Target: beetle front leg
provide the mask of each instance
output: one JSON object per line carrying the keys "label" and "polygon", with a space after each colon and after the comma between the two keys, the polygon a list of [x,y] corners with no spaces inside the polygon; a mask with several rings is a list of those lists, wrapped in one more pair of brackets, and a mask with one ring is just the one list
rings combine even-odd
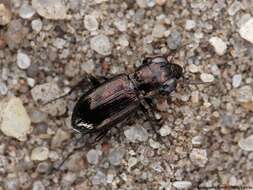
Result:
{"label": "beetle front leg", "polygon": [[154,113],[153,109],[151,109],[152,104],[151,99],[147,98],[146,98],[141,101],[141,107],[143,112],[144,112],[151,124],[151,127],[153,131],[156,135],[156,137],[157,141],[162,142],[162,145],[163,143],[168,150],[169,148],[166,143],[165,143],[161,137],[161,136],[157,131],[155,127],[156,126],[160,126],[160,125],[156,119],[155,117],[155,113]]}

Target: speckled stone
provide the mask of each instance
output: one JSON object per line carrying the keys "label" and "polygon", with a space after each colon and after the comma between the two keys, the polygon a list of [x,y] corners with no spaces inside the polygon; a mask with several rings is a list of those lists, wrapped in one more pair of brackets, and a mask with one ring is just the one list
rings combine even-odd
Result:
{"label": "speckled stone", "polygon": [[[25,141],[27,138],[27,134],[28,134],[32,131],[31,122],[31,121],[25,109],[21,100],[22,99],[20,99],[16,97],[14,97],[7,99],[3,99],[0,103],[0,109],[1,107],[0,116],[0,124],[1,130],[4,134],[8,136],[13,137],[21,141]],[[12,119],[15,118],[15,120]]]}
{"label": "speckled stone", "polygon": [[242,25],[239,31],[241,37],[248,41],[248,42],[253,43],[253,18],[250,19],[245,23]]}

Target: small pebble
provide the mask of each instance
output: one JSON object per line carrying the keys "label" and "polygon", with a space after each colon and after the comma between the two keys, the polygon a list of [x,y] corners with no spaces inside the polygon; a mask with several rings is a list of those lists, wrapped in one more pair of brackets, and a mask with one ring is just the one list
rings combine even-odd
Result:
{"label": "small pebble", "polygon": [[70,138],[70,134],[60,129],[58,129],[52,140],[51,145],[52,148],[60,147],[64,141]]}
{"label": "small pebble", "polygon": [[163,37],[166,30],[165,26],[164,25],[159,23],[160,24],[156,24],[153,29],[152,34],[153,37],[156,38],[162,38]]}
{"label": "small pebble", "polygon": [[238,144],[239,144],[240,148],[246,151],[253,151],[253,135],[248,136],[247,138],[243,139],[240,140]]}
{"label": "small pebble", "polygon": [[130,157],[128,160],[128,165],[129,169],[130,169],[135,166],[138,162],[138,159],[134,157]]}
{"label": "small pebble", "polygon": [[218,68],[217,64],[212,64],[211,67],[211,71],[213,75],[219,76],[221,72],[220,71],[219,66]]}
{"label": "small pebble", "polygon": [[35,19],[37,20],[33,20],[31,23],[32,29],[37,32],[40,32],[42,28],[43,24],[41,20],[42,19]]}
{"label": "small pebble", "polygon": [[226,43],[220,38],[218,37],[213,37],[209,39],[209,43],[214,47],[215,52],[219,55],[224,55],[226,53],[227,47]]}
{"label": "small pebble", "polygon": [[92,38],[91,37],[90,43],[91,49],[95,50],[98,53],[105,56],[110,55],[112,50],[112,46],[110,41],[108,37],[102,34],[96,36]]}
{"label": "small pebble", "polygon": [[35,10],[29,5],[25,3],[25,4],[22,5],[19,11],[19,14],[21,18],[25,19],[29,19],[35,14]]}
{"label": "small pebble", "polygon": [[45,188],[42,182],[40,181],[35,181],[33,184],[32,190],[45,190]]}
{"label": "small pebble", "polygon": [[19,188],[19,181],[17,177],[6,177],[4,181],[4,186],[5,188],[3,189],[8,190],[18,190]]}
{"label": "small pebble", "polygon": [[228,9],[228,13],[230,16],[234,16],[241,8],[241,3],[239,1],[235,0],[230,6]]}
{"label": "small pebble", "polygon": [[155,6],[156,2],[155,0],[136,0],[136,2],[140,8],[144,8],[151,7]]}
{"label": "small pebble", "polygon": [[209,82],[213,82],[214,80],[214,76],[211,74],[205,73],[201,73],[200,78],[202,81],[208,83]]}
{"label": "small pebble", "polygon": [[237,99],[240,102],[249,102],[253,101],[253,91],[251,87],[252,86],[247,85],[245,86],[243,86],[239,88],[237,94],[236,93]]}
{"label": "small pebble", "polygon": [[32,78],[27,78],[27,82],[30,87],[34,87],[35,84],[35,80]]}
{"label": "small pebble", "polygon": [[18,46],[23,40],[27,34],[28,33],[28,29],[22,25],[24,24],[19,20],[12,20],[8,25],[8,29],[5,36],[6,43],[8,44],[9,48],[14,48]]}
{"label": "small pebble", "polygon": [[0,49],[2,49],[6,47],[6,42],[3,36],[0,35]]}
{"label": "small pebble", "polygon": [[116,19],[114,22],[114,24],[119,31],[124,32],[127,30],[127,24],[128,24],[126,19]]}
{"label": "small pebble", "polygon": [[154,139],[149,139],[149,143],[150,147],[154,148],[152,149],[157,149],[161,146],[159,142],[158,144],[158,142],[153,140]]}
{"label": "small pebble", "polygon": [[242,24],[242,26],[240,28],[239,32],[241,37],[250,42],[251,43],[253,43],[253,17],[251,17],[246,23]]}
{"label": "small pebble", "polygon": [[60,38],[56,38],[55,40],[54,38],[53,44],[56,48],[61,49],[63,48],[66,43],[66,41],[64,39]]}
{"label": "small pebble", "polygon": [[38,148],[34,148],[32,151],[31,156],[31,160],[38,161],[43,161],[48,159],[49,155],[49,149],[46,147],[36,147]]}
{"label": "small pebble", "polygon": [[185,29],[189,31],[195,28],[196,26],[196,22],[193,20],[186,20],[185,27]]}
{"label": "small pebble", "polygon": [[0,111],[1,109],[0,116],[0,123],[1,131],[7,136],[13,137],[19,140],[20,141],[24,141],[28,138],[25,137],[32,131],[31,125],[31,121],[24,107],[22,102],[22,100],[16,97],[12,97],[8,99],[4,99],[1,103],[0,101]]}
{"label": "small pebble", "polygon": [[30,115],[32,123],[40,123],[44,120],[46,119],[46,114],[40,111],[35,110],[31,112]]}
{"label": "small pebble", "polygon": [[36,11],[39,15],[47,19],[58,20],[70,19],[72,17],[68,15],[67,14],[68,9],[64,1],[60,0],[52,0],[54,1],[48,0],[32,0],[32,6]]}
{"label": "small pebble", "polygon": [[176,181],[172,183],[173,186],[178,189],[190,189],[192,187],[192,183],[189,181]]}
{"label": "small pebble", "polygon": [[178,31],[174,30],[175,31],[172,31],[167,39],[167,43],[169,48],[172,50],[174,50],[178,48],[181,44],[182,39],[181,35]]}
{"label": "small pebble", "polygon": [[86,29],[90,31],[95,31],[97,30],[99,25],[97,20],[95,16],[91,15],[86,15],[84,18],[84,24]]}
{"label": "small pebble", "polygon": [[100,156],[102,155],[102,152],[99,150],[91,149],[86,155],[87,160],[90,164],[94,164],[94,165],[98,164]]}
{"label": "small pebble", "polygon": [[132,142],[141,141],[142,141],[142,142],[147,140],[148,138],[148,134],[145,128],[144,128],[140,126],[136,127],[132,127],[128,129],[125,130],[124,133],[127,139]]}
{"label": "small pebble", "polygon": [[193,149],[190,154],[190,158],[193,163],[194,164],[200,167],[204,167],[206,164],[208,160],[207,155],[207,151],[205,149],[201,149],[193,148]]}
{"label": "small pebble", "polygon": [[4,3],[8,1],[2,2],[4,1],[0,1],[0,25],[5,25],[7,24],[11,21],[12,15],[11,9],[9,4],[8,6],[7,3]]}
{"label": "small pebble", "polygon": [[199,91],[192,91],[191,94],[191,99],[192,103],[196,104],[199,103]]}
{"label": "small pebble", "polygon": [[239,87],[241,83],[242,78],[240,74],[237,74],[233,76],[232,81],[232,86],[235,88]]}
{"label": "small pebble", "polygon": [[122,161],[124,156],[124,152],[123,149],[117,148],[116,149],[112,149],[110,152],[108,157],[110,164],[115,166],[120,165]]}
{"label": "small pebble", "polygon": [[119,45],[123,47],[125,47],[129,46],[129,44],[128,37],[125,35],[121,35],[120,37],[119,35],[118,41]]}
{"label": "small pebble", "polygon": [[165,4],[167,1],[168,0],[156,0],[156,4],[161,6]]}
{"label": "small pebble", "polygon": [[193,137],[191,142],[192,142],[193,145],[201,145],[203,140],[202,136],[197,136]]}
{"label": "small pebble", "polygon": [[31,60],[30,57],[26,54],[20,51],[19,51],[17,55],[17,64],[20,69],[27,69],[29,68],[31,64]]}
{"label": "small pebble", "polygon": [[93,186],[94,185],[98,185],[101,184],[106,185],[107,183],[107,177],[102,171],[98,170],[95,176],[93,176],[92,181]]}
{"label": "small pebble", "polygon": [[8,89],[5,83],[1,82],[0,83],[0,95],[6,95],[8,93]]}
{"label": "small pebble", "polygon": [[190,64],[189,66],[189,70],[191,73],[195,73],[199,72],[199,67],[198,66],[194,64]]}
{"label": "small pebble", "polygon": [[171,128],[167,125],[165,125],[161,127],[159,131],[160,135],[163,136],[169,136],[167,135],[171,134]]}

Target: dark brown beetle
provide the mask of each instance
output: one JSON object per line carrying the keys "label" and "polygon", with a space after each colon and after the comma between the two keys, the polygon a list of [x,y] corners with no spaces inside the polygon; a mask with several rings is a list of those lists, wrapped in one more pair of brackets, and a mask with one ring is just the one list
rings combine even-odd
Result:
{"label": "dark brown beetle", "polygon": [[[143,64],[133,73],[128,75],[124,74],[118,75],[111,79],[101,83],[93,76],[89,76],[89,80],[94,86],[86,93],[81,96],[77,102],[72,113],[71,123],[74,130],[82,134],[82,136],[89,134],[97,134],[96,141],[101,140],[112,127],[126,119],[130,115],[136,111],[140,106],[149,118],[146,107],[147,103],[147,99],[153,96],[157,93],[168,95],[176,89],[177,81],[179,78],[183,76],[183,70],[181,66],[171,63],[171,57],[161,56],[154,57],[150,57],[143,60]],[[66,96],[70,94],[79,87],[87,83],[87,78],[81,81],[66,94],[47,103],[49,103]],[[79,150],[83,148],[83,146],[75,148],[61,163],[57,168],[60,168],[63,164],[72,154],[75,150]],[[75,144],[80,140],[78,138]]]}
{"label": "dark brown beetle", "polygon": [[167,58],[163,56],[158,56],[156,57],[144,59],[143,64],[132,74],[121,74],[99,85],[80,97],[73,110],[71,122],[74,129],[75,130],[83,134],[97,133],[99,137],[104,136],[108,130],[115,125],[125,119],[142,105],[145,100],[153,95],[155,91],[168,95],[176,89],[177,81],[183,74],[183,70],[181,66],[169,62]]}

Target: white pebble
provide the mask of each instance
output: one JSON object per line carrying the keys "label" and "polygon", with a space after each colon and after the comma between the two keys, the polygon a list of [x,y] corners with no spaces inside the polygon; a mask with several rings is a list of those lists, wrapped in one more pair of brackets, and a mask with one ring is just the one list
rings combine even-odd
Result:
{"label": "white pebble", "polygon": [[91,49],[95,50],[98,53],[105,56],[111,54],[112,47],[109,39],[106,35],[101,34],[96,36],[92,38],[91,37],[90,43]]}
{"label": "white pebble", "polygon": [[[4,1],[0,1],[0,26],[3,25],[4,25],[8,24],[11,20],[12,16],[12,12],[9,6],[5,5],[6,4],[2,2]],[[7,0],[6,2],[8,2]]]}
{"label": "white pebble", "polygon": [[209,39],[209,43],[214,47],[215,51],[218,55],[224,55],[226,53],[227,47],[226,43],[220,38],[218,37],[213,37]]}
{"label": "white pebble", "polygon": [[206,83],[210,82],[213,82],[214,80],[214,76],[211,74],[205,73],[201,73],[200,77],[203,82],[208,82]]}
{"label": "white pebble", "polygon": [[31,121],[25,109],[21,100],[21,99],[14,97],[11,98],[6,100],[5,98],[1,103],[0,101],[0,126],[3,133],[7,136],[13,137],[19,140],[20,141],[25,141],[26,139],[26,135],[30,133],[32,130],[31,125]]}
{"label": "white pebble", "polygon": [[192,103],[196,104],[199,103],[199,91],[192,91],[191,94],[191,99]]}
{"label": "white pebble", "polygon": [[203,149],[193,148],[192,152],[190,154],[190,158],[193,163],[194,164],[200,167],[204,167],[208,160],[207,156],[207,152],[206,149]]}
{"label": "white pebble", "polygon": [[250,42],[253,43],[253,17],[249,19],[246,23],[242,24],[242,25],[239,31],[241,37]]}
{"label": "white pebble", "polygon": [[31,64],[31,60],[29,56],[26,54],[20,51],[19,51],[17,55],[17,64],[20,69],[25,69],[29,68]]}
{"label": "white pebble", "polygon": [[23,4],[20,9],[19,12],[20,17],[24,19],[30,19],[35,13],[35,11],[32,6],[31,6],[27,4]]}
{"label": "white pebble", "polygon": [[114,22],[114,24],[119,31],[123,32],[127,30],[127,24],[128,26],[127,20],[123,19],[116,19]]}
{"label": "white pebble", "polygon": [[38,148],[34,148],[32,151],[31,155],[31,159],[37,161],[43,161],[48,159],[49,155],[49,149],[46,147],[36,147]]}
{"label": "white pebble", "polygon": [[152,140],[154,139],[149,139],[149,143],[150,147],[152,147],[154,149],[158,149],[160,147],[160,143],[157,143],[159,142]]}
{"label": "white pebble", "polygon": [[192,142],[193,145],[201,145],[203,140],[202,136],[197,136],[193,137],[191,142]]}
{"label": "white pebble", "polygon": [[179,189],[188,189],[192,187],[192,183],[189,181],[175,181],[175,183],[174,181],[172,185],[176,188]]}
{"label": "white pebble", "polygon": [[132,127],[128,129],[127,128],[124,132],[124,134],[129,141],[134,142],[141,141],[143,142],[147,140],[148,138],[148,133],[145,128],[144,128],[140,126],[135,126],[137,127]]}
{"label": "white pebble", "polygon": [[196,22],[193,20],[186,20],[185,27],[185,29],[189,31],[190,30],[194,29],[196,26]]}
{"label": "white pebble", "polygon": [[87,160],[90,164],[97,164],[99,161],[99,159],[102,154],[103,153],[99,150],[91,149],[87,154],[86,156]]}
{"label": "white pebble", "polygon": [[43,24],[41,20],[39,19],[35,19],[37,20],[33,20],[31,24],[33,30],[37,32],[40,32],[42,28]]}
{"label": "white pebble", "polygon": [[97,30],[99,25],[97,20],[95,16],[91,15],[86,15],[84,18],[84,24],[86,29],[90,31],[95,31]]}
{"label": "white pebble", "polygon": [[195,73],[199,72],[199,67],[198,66],[194,64],[190,64],[189,66],[189,70],[191,73]]}
{"label": "white pebble", "polygon": [[241,3],[239,1],[235,0],[228,9],[228,13],[230,16],[234,16],[241,8]]}
{"label": "white pebble", "polygon": [[53,44],[56,48],[61,49],[63,48],[66,43],[66,41],[64,39],[60,38],[56,38],[53,42]]}
{"label": "white pebble", "polygon": [[153,29],[152,34],[152,36],[155,38],[162,38],[163,37],[166,30],[165,26],[162,24],[158,23],[158,25],[157,23]]}
{"label": "white pebble", "polygon": [[167,136],[171,133],[171,129],[168,125],[164,125],[164,126],[160,128],[159,132],[161,136]]}
{"label": "white pebble", "polygon": [[235,88],[239,87],[241,83],[242,78],[240,74],[237,74],[233,76],[232,81],[232,86]]}
{"label": "white pebble", "polygon": [[68,8],[64,1],[60,0],[32,0],[32,6],[36,11],[39,15],[47,19],[60,20],[66,19],[70,19],[72,17],[68,15],[67,14]]}
{"label": "white pebble", "polygon": [[30,87],[34,87],[35,84],[35,80],[32,78],[27,78],[27,82]]}
{"label": "white pebble", "polygon": [[0,94],[2,95],[6,95],[8,91],[8,89],[5,83],[1,82],[0,83]]}
{"label": "white pebble", "polygon": [[134,157],[130,157],[128,161],[128,165],[129,169],[130,169],[138,163],[138,159]]}
{"label": "white pebble", "polygon": [[244,139],[242,139],[240,140],[239,143],[240,148],[246,151],[253,151],[253,135],[252,135],[248,137]]}

